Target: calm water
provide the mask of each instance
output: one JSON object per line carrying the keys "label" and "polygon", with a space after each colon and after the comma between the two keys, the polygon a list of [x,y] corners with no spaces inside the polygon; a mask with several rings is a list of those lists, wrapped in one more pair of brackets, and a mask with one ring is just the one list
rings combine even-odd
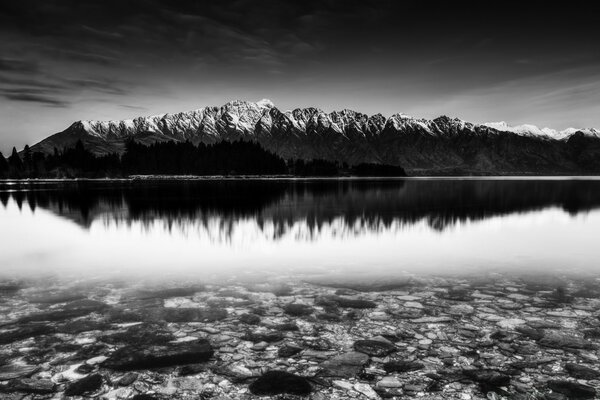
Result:
{"label": "calm water", "polygon": [[379,280],[401,279],[418,274],[449,274],[484,275],[494,273],[531,274],[539,273],[600,275],[600,179],[407,179],[403,180],[281,180],[160,182],[0,183],[0,263],[2,277],[36,277],[40,276],[94,278],[110,277],[163,280],[169,279],[202,280],[239,278],[258,281],[293,275],[305,278]]}

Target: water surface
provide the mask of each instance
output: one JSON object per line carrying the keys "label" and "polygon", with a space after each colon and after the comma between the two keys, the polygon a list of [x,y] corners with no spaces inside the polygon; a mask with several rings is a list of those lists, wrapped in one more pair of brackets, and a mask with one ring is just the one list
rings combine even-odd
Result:
{"label": "water surface", "polygon": [[204,281],[235,278],[259,280],[291,275],[307,279],[392,279],[421,274],[445,274],[484,275],[492,273],[597,274],[600,251],[598,236],[600,229],[600,181],[592,179],[483,179],[310,180],[132,181],[5,183],[0,185],[0,235],[3,245],[0,254],[1,274],[11,277],[37,277],[42,276],[92,278],[112,277],[162,280],[168,278]]}

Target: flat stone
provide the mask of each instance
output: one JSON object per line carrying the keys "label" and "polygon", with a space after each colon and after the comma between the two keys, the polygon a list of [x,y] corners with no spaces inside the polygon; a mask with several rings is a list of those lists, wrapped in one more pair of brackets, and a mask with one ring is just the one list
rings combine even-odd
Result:
{"label": "flat stone", "polygon": [[205,362],[211,358],[214,352],[209,342],[203,339],[193,342],[188,342],[166,346],[150,346],[146,347],[128,346],[122,348],[114,352],[110,356],[102,365],[105,368],[116,370],[131,370],[146,369]]}
{"label": "flat stone", "polygon": [[0,345],[9,344],[18,341],[24,340],[33,337],[35,337],[52,334],[57,331],[53,326],[42,324],[33,324],[31,325],[21,326],[15,329],[0,333]]}
{"label": "flat stone", "polygon": [[239,321],[246,324],[255,325],[259,323],[260,323],[260,318],[258,315],[250,313],[246,313],[239,316]]}
{"label": "flat stone", "polygon": [[422,363],[414,361],[392,361],[384,363],[383,367],[385,371],[389,373],[396,372],[405,372],[419,370],[424,368],[424,365]]}
{"label": "flat stone", "polygon": [[304,349],[301,347],[289,344],[287,344],[278,349],[278,356],[280,357],[287,358],[299,353]]}
{"label": "flat stone", "polygon": [[0,381],[4,381],[19,378],[32,376],[40,367],[28,365],[14,364],[7,364],[9,365],[0,366]]}
{"label": "flat stone", "polygon": [[452,315],[468,315],[474,313],[475,309],[471,306],[466,304],[460,304],[456,305],[452,305],[449,310],[448,312]]}
{"label": "flat stone", "polygon": [[492,387],[496,387],[507,386],[510,384],[510,376],[495,370],[487,369],[475,369],[473,370],[463,370],[463,374],[469,378],[481,384],[487,385]]}
{"label": "flat stone", "polygon": [[361,371],[365,364],[369,362],[369,357],[365,354],[357,352],[349,352],[334,357],[324,362],[320,365],[321,369],[320,376],[329,377],[336,377],[351,378],[356,376]]}
{"label": "flat stone", "polygon": [[172,341],[175,339],[174,335],[165,329],[165,324],[153,323],[144,323],[134,325],[121,332],[117,332],[107,335],[98,337],[100,341],[111,344],[124,344],[140,346],[153,345],[162,345]]}
{"label": "flat stone", "polygon": [[90,394],[100,389],[104,380],[100,374],[93,374],[79,380],[70,384],[65,390],[65,396],[80,396],[86,394]]}
{"label": "flat stone", "polygon": [[371,386],[365,383],[355,383],[353,387],[355,391],[356,391],[362,394],[368,398],[374,400],[379,399],[380,397],[373,389]]}
{"label": "flat stone", "polygon": [[396,299],[402,301],[416,301],[421,300],[421,297],[414,296],[412,295],[399,295],[401,296],[397,296]]}
{"label": "flat stone", "polygon": [[22,379],[17,379],[11,380],[8,384],[4,389],[5,391],[14,392],[19,392],[35,394],[48,394],[56,392],[56,385],[52,381],[44,379],[38,379],[24,378]]}
{"label": "flat stone", "polygon": [[138,376],[136,373],[130,372],[122,376],[116,383],[120,386],[128,386],[132,384],[136,381]]}
{"label": "flat stone", "polygon": [[255,343],[264,342],[268,343],[277,342],[283,340],[284,336],[282,333],[275,331],[268,331],[262,332],[258,331],[256,332],[247,332],[243,337],[244,340],[250,341]]}
{"label": "flat stone", "polygon": [[96,312],[102,312],[111,307],[106,304],[98,301],[85,299],[86,300],[78,300],[67,304],[60,309],[34,313],[23,317],[19,319],[19,323],[49,321],[61,321],[81,317]]}
{"label": "flat stone", "polygon": [[423,305],[421,303],[412,301],[409,301],[404,303],[404,307],[411,308],[422,309],[423,307]]}
{"label": "flat stone", "polygon": [[569,374],[571,376],[578,379],[591,380],[600,378],[600,371],[581,365],[573,363],[568,363],[565,365],[565,369]]}
{"label": "flat stone", "polygon": [[566,395],[570,398],[577,399],[588,399],[596,398],[596,391],[593,387],[575,382],[570,381],[558,380],[552,380],[548,382],[548,387],[552,390],[559,393]]}
{"label": "flat stone", "polygon": [[285,313],[292,316],[307,316],[313,313],[314,312],[314,308],[309,305],[297,303],[287,303],[283,308]]}
{"label": "flat stone", "polygon": [[377,340],[359,340],[354,343],[354,349],[358,352],[364,353],[370,356],[383,357],[395,351],[396,351],[396,347],[392,344]]}
{"label": "flat stone", "polygon": [[206,308],[165,308],[162,311],[165,321],[178,323],[187,322],[210,322],[219,321],[227,317],[227,312],[225,309],[213,307]]}
{"label": "flat stone", "polygon": [[377,382],[376,387],[381,388],[399,388],[403,386],[403,384],[398,378],[390,376],[386,376]]}
{"label": "flat stone", "polygon": [[353,390],[353,385],[351,382],[339,380],[333,380],[332,382],[333,386],[344,390],[351,391]]}
{"label": "flat stone", "polygon": [[412,322],[417,323],[444,323],[453,322],[453,319],[450,317],[422,317],[420,318],[412,319]]}
{"label": "flat stone", "polygon": [[305,396],[311,393],[312,387],[306,378],[283,371],[269,371],[263,375],[250,385],[249,389],[252,394],[262,396],[272,396],[282,394],[292,394],[301,396]]}
{"label": "flat stone", "polygon": [[332,305],[336,305],[343,308],[364,309],[369,309],[376,308],[377,304],[373,301],[362,299],[351,298],[339,296],[321,296],[315,300],[315,304],[323,306]]}
{"label": "flat stone", "polygon": [[507,319],[503,319],[497,322],[497,324],[500,328],[507,329],[515,329],[517,326],[525,324],[526,322],[525,320],[516,318],[511,318]]}
{"label": "flat stone", "polygon": [[35,294],[35,295],[27,297],[27,299],[30,303],[47,304],[54,304],[70,302],[78,300],[86,299],[88,297],[86,295],[80,292],[66,291],[60,292],[51,292]]}
{"label": "flat stone", "polygon": [[390,319],[390,317],[386,312],[382,312],[378,311],[379,312],[373,312],[368,315],[369,319],[379,321],[386,321]]}
{"label": "flat stone", "polygon": [[572,335],[563,333],[555,332],[551,332],[545,334],[538,342],[540,345],[553,348],[559,348],[590,349],[595,347],[593,343],[585,339]]}

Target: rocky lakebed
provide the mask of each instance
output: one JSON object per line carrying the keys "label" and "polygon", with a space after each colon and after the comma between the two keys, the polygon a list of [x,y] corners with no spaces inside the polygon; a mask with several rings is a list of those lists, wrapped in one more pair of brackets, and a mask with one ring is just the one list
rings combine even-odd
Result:
{"label": "rocky lakebed", "polygon": [[153,400],[158,399],[250,399],[269,396],[280,399],[533,399],[591,399],[600,397],[600,280],[492,275],[481,280],[452,277],[419,277],[369,284],[344,284],[306,280],[290,280],[264,283],[174,284],[154,285],[101,281],[64,284],[51,280],[0,280],[0,398],[8,400],[78,398]]}

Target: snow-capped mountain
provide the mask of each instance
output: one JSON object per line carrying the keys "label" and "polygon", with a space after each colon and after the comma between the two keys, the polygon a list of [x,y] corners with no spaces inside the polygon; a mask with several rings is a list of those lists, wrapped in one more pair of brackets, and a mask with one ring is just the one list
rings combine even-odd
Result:
{"label": "snow-capped mountain", "polygon": [[513,126],[509,126],[506,122],[503,121],[499,122],[489,122],[482,124],[502,132],[510,132],[525,136],[532,136],[547,137],[556,140],[564,140],[571,136],[577,132],[582,132],[584,135],[596,138],[600,138],[600,130],[593,128],[580,129],[571,127],[560,131],[546,127],[541,129],[535,125],[527,124]]}
{"label": "snow-capped mountain", "polygon": [[[467,170],[471,173],[485,173],[490,170],[499,173],[536,173],[541,170],[551,172],[557,168],[578,171],[583,156],[586,166],[600,164],[595,158],[595,148],[600,142],[600,131],[593,129],[569,129],[562,131],[528,125],[510,126],[504,122],[477,124],[444,116],[429,120],[398,113],[387,118],[380,114],[369,115],[346,109],[329,113],[313,107],[282,111],[267,99],[256,102],[232,101],[220,107],[204,107],[193,111],[144,117],[119,121],[77,121],[64,131],[51,136],[32,147],[33,151],[49,152],[74,145],[80,139],[88,149],[98,154],[124,151],[126,141],[131,139],[147,144],[159,141],[186,141],[209,144],[225,140],[251,140],[286,159],[326,159],[354,164],[364,162],[400,165],[412,173],[454,173]],[[570,149],[577,144],[578,151]]]}

